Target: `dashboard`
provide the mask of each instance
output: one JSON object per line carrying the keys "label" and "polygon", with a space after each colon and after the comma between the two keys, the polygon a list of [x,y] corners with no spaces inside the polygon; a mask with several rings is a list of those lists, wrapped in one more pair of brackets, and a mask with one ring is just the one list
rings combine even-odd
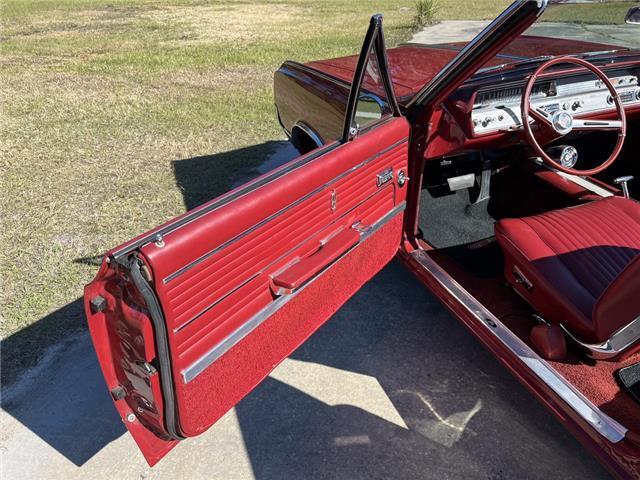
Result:
{"label": "dashboard", "polygon": [[[607,87],[599,80],[588,74],[538,81],[531,94],[531,104],[552,113],[561,109],[567,111],[573,115],[581,116],[591,113],[604,113],[614,110],[613,100]],[[517,130],[522,126],[521,111],[521,101],[524,88],[523,82],[506,83],[498,87],[483,88],[477,91],[471,112],[471,124],[474,137],[501,132]],[[610,74],[611,81],[626,108],[640,106],[640,88],[638,75],[631,70],[624,70]]]}

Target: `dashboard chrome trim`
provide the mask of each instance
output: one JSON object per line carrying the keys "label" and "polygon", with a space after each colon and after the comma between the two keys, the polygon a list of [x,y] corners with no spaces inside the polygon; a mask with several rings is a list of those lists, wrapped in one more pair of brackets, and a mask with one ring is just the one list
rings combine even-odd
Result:
{"label": "dashboard chrome trim", "polygon": [[[531,106],[552,116],[558,112],[565,111],[577,119],[576,129],[586,129],[591,126],[577,120],[586,115],[596,115],[615,111],[615,106],[607,88],[599,81],[583,74],[547,79],[531,97]],[[521,108],[522,82],[509,82],[499,88],[491,87],[478,89],[471,114],[471,127],[475,137],[503,131],[514,131],[522,128]],[[629,70],[617,70],[611,79],[626,108],[640,107],[640,82],[639,75],[631,74]],[[508,92],[502,99],[499,92]],[[570,131],[561,130],[560,134],[564,135]]]}

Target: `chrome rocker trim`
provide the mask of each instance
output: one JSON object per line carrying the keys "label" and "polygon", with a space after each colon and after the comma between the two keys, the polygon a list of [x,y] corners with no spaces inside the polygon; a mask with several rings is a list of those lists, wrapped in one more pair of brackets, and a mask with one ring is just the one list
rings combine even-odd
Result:
{"label": "chrome rocker trim", "polygon": [[252,317],[206,353],[181,372],[185,384],[191,381],[267,319],[294,298],[308,286],[321,276],[340,260],[386,224],[404,211],[407,203],[403,201],[374,223],[363,229],[359,229],[357,224],[354,228],[360,232],[359,242],[316,274],[309,280],[291,293],[286,293],[280,296]]}
{"label": "chrome rocker trim", "polygon": [[622,425],[604,413],[555,370],[543,359],[512,332],[494,315],[481,303],[459,284],[444,270],[423,250],[416,250],[410,254],[432,277],[442,285],[453,298],[477,318],[479,324],[486,328],[549,388],[568,405],[585,421],[610,442],[615,443],[623,440],[628,430]]}
{"label": "chrome rocker trim", "polygon": [[612,334],[612,336],[604,342],[596,344],[588,344],[577,339],[564,325],[560,324],[560,326],[567,335],[577,344],[581,347],[586,350],[587,355],[592,358],[598,360],[605,360],[613,358],[617,356],[634,344],[640,339],[640,315],[638,317]]}

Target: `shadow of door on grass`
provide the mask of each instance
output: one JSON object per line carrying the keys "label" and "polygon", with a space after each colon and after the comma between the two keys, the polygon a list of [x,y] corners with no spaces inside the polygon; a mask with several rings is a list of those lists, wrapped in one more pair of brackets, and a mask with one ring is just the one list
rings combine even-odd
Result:
{"label": "shadow of door on grass", "polygon": [[[126,430],[113,405],[105,384],[87,329],[81,298],[57,310],[3,340],[0,351],[2,395],[2,408],[48,444],[76,465],[81,466],[109,443],[124,434]],[[189,210],[221,194],[230,186],[237,186],[278,166],[299,155],[288,141],[272,141],[222,153],[173,161],[176,183],[183,193],[185,208]],[[96,251],[97,255],[78,258],[71,261],[94,267],[97,272],[103,256]],[[25,379],[24,374],[36,380]]]}
{"label": "shadow of door on grass", "polygon": [[172,164],[177,185],[181,189],[186,210],[190,210],[203,204],[226,192],[229,188],[234,188],[254,178],[270,171],[297,157],[299,154],[289,141],[269,141],[261,144],[249,146],[231,151],[174,161]]}

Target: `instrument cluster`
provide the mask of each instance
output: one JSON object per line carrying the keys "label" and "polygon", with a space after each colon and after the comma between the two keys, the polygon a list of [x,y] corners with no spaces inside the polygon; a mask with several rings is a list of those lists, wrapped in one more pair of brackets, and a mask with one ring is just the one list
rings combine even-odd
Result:
{"label": "instrument cluster", "polygon": [[[613,99],[603,82],[587,75],[577,77],[569,77],[540,82],[535,85],[531,95],[531,104],[552,113],[561,109],[575,115],[605,111],[614,109]],[[521,110],[521,102],[524,84],[521,82],[496,89],[485,89],[477,92],[471,116],[474,135],[483,135],[503,131],[517,130],[522,127]],[[638,76],[629,74],[610,77],[624,105],[640,105],[640,89]]]}

